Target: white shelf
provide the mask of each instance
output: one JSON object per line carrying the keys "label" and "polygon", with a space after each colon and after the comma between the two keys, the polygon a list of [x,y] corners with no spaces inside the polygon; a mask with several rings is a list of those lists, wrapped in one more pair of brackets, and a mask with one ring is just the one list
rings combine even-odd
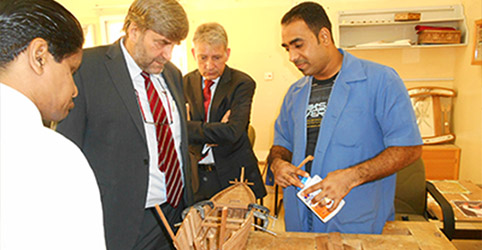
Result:
{"label": "white shelf", "polygon": [[[340,48],[371,49],[400,48],[406,48],[415,47],[419,48],[426,47],[443,47],[462,46],[467,45],[467,28],[462,5],[451,5],[447,6],[426,7],[410,8],[388,9],[355,11],[340,11],[338,16],[339,44]],[[415,28],[416,25],[421,25],[451,27],[461,31],[461,44],[430,45],[415,45],[418,39]],[[358,48],[356,45],[364,44],[378,41],[391,42],[404,39],[410,39],[412,46],[392,46],[388,45]],[[402,13],[405,12],[413,12],[420,13],[421,17],[419,21],[394,21],[394,17],[396,13]]]}
{"label": "white shelf", "polygon": [[383,22],[376,20],[369,20],[364,22],[356,23],[351,23],[341,24],[338,26],[343,27],[347,27],[364,26],[368,26],[373,25],[373,26],[394,25],[403,25],[416,24],[433,23],[435,24],[439,22],[459,22],[464,21],[464,19],[458,18],[454,18],[452,19],[425,20],[415,21],[407,21],[403,22],[397,21],[389,21]]}
{"label": "white shelf", "polygon": [[343,47],[344,49],[348,51],[355,50],[373,50],[392,49],[397,49],[416,48],[440,48],[455,47],[459,47],[466,46],[466,44],[462,43],[458,43],[460,44],[441,44],[425,45],[421,45],[401,46],[391,46],[387,45],[383,46],[376,46],[356,47]]}

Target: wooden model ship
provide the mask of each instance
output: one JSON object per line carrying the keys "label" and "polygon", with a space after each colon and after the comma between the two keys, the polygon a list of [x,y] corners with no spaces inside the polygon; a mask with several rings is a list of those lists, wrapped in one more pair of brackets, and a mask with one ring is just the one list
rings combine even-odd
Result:
{"label": "wooden model ship", "polygon": [[244,169],[242,169],[240,181],[231,182],[233,185],[221,191],[207,201],[202,201],[190,207],[176,235],[175,236],[163,216],[162,211],[157,206],[156,208],[171,236],[175,247],[180,250],[218,250],[244,249],[246,245],[249,232],[254,222],[255,216],[264,220],[264,228],[266,228],[268,223],[267,217],[269,213],[269,210],[257,204],[255,196],[248,186],[248,182],[244,180]]}

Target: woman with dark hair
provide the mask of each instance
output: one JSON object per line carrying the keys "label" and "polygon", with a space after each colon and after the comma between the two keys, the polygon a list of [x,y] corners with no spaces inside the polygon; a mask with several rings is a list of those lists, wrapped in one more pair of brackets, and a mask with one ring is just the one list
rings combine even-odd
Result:
{"label": "woman with dark hair", "polygon": [[86,159],[76,145],[61,135],[43,126],[42,120],[56,122],[65,118],[74,105],[73,100],[78,94],[72,75],[80,65],[82,58],[83,33],[80,24],[72,14],[59,4],[51,0],[1,0],[0,5],[0,181],[0,249],[105,249],[102,215],[100,196],[93,173]]}

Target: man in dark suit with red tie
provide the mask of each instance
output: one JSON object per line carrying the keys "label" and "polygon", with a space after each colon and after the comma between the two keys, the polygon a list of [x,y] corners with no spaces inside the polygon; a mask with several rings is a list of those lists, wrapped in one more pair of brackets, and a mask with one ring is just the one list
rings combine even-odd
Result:
{"label": "man in dark suit with red tie", "polygon": [[129,9],[124,25],[125,36],[114,44],[85,50],[83,62],[75,76],[79,94],[75,101],[76,109],[58,126],[58,130],[77,144],[83,151],[93,169],[101,192],[104,216],[105,233],[108,249],[174,249],[172,242],[154,209],[156,205],[160,206],[171,225],[181,221],[180,215],[185,206],[192,203],[193,195],[191,166],[188,155],[185,101],[182,89],[182,76],[179,70],[170,62],[173,46],[186,38],[188,31],[187,15],[177,0],[135,0]]}
{"label": "man in dark suit with red tie", "polygon": [[226,66],[230,51],[225,30],[222,26],[216,23],[206,23],[198,27],[193,38],[194,47],[192,51],[194,57],[198,64],[198,69],[184,76],[184,91],[189,107],[189,114],[191,119],[188,124],[189,149],[196,157],[199,174],[199,189],[195,196],[196,201],[208,199],[217,192],[230,185],[229,181],[240,177],[241,168],[245,168],[246,178],[255,184],[251,187],[257,198],[262,198],[266,193],[255,156],[247,134],[249,123],[252,100],[255,88],[255,81],[245,73]]}

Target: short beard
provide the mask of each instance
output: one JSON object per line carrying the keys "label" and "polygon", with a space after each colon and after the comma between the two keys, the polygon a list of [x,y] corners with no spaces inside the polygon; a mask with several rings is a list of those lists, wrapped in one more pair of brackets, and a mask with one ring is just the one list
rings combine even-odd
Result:
{"label": "short beard", "polygon": [[[151,72],[150,68],[149,67],[156,59],[149,60],[147,54],[146,56],[145,49],[137,44],[136,44],[134,48],[133,55],[132,56],[137,65],[143,70],[150,74],[158,74],[162,72],[164,68],[164,66],[162,66],[159,72]],[[160,62],[164,65],[168,62],[165,59]]]}

